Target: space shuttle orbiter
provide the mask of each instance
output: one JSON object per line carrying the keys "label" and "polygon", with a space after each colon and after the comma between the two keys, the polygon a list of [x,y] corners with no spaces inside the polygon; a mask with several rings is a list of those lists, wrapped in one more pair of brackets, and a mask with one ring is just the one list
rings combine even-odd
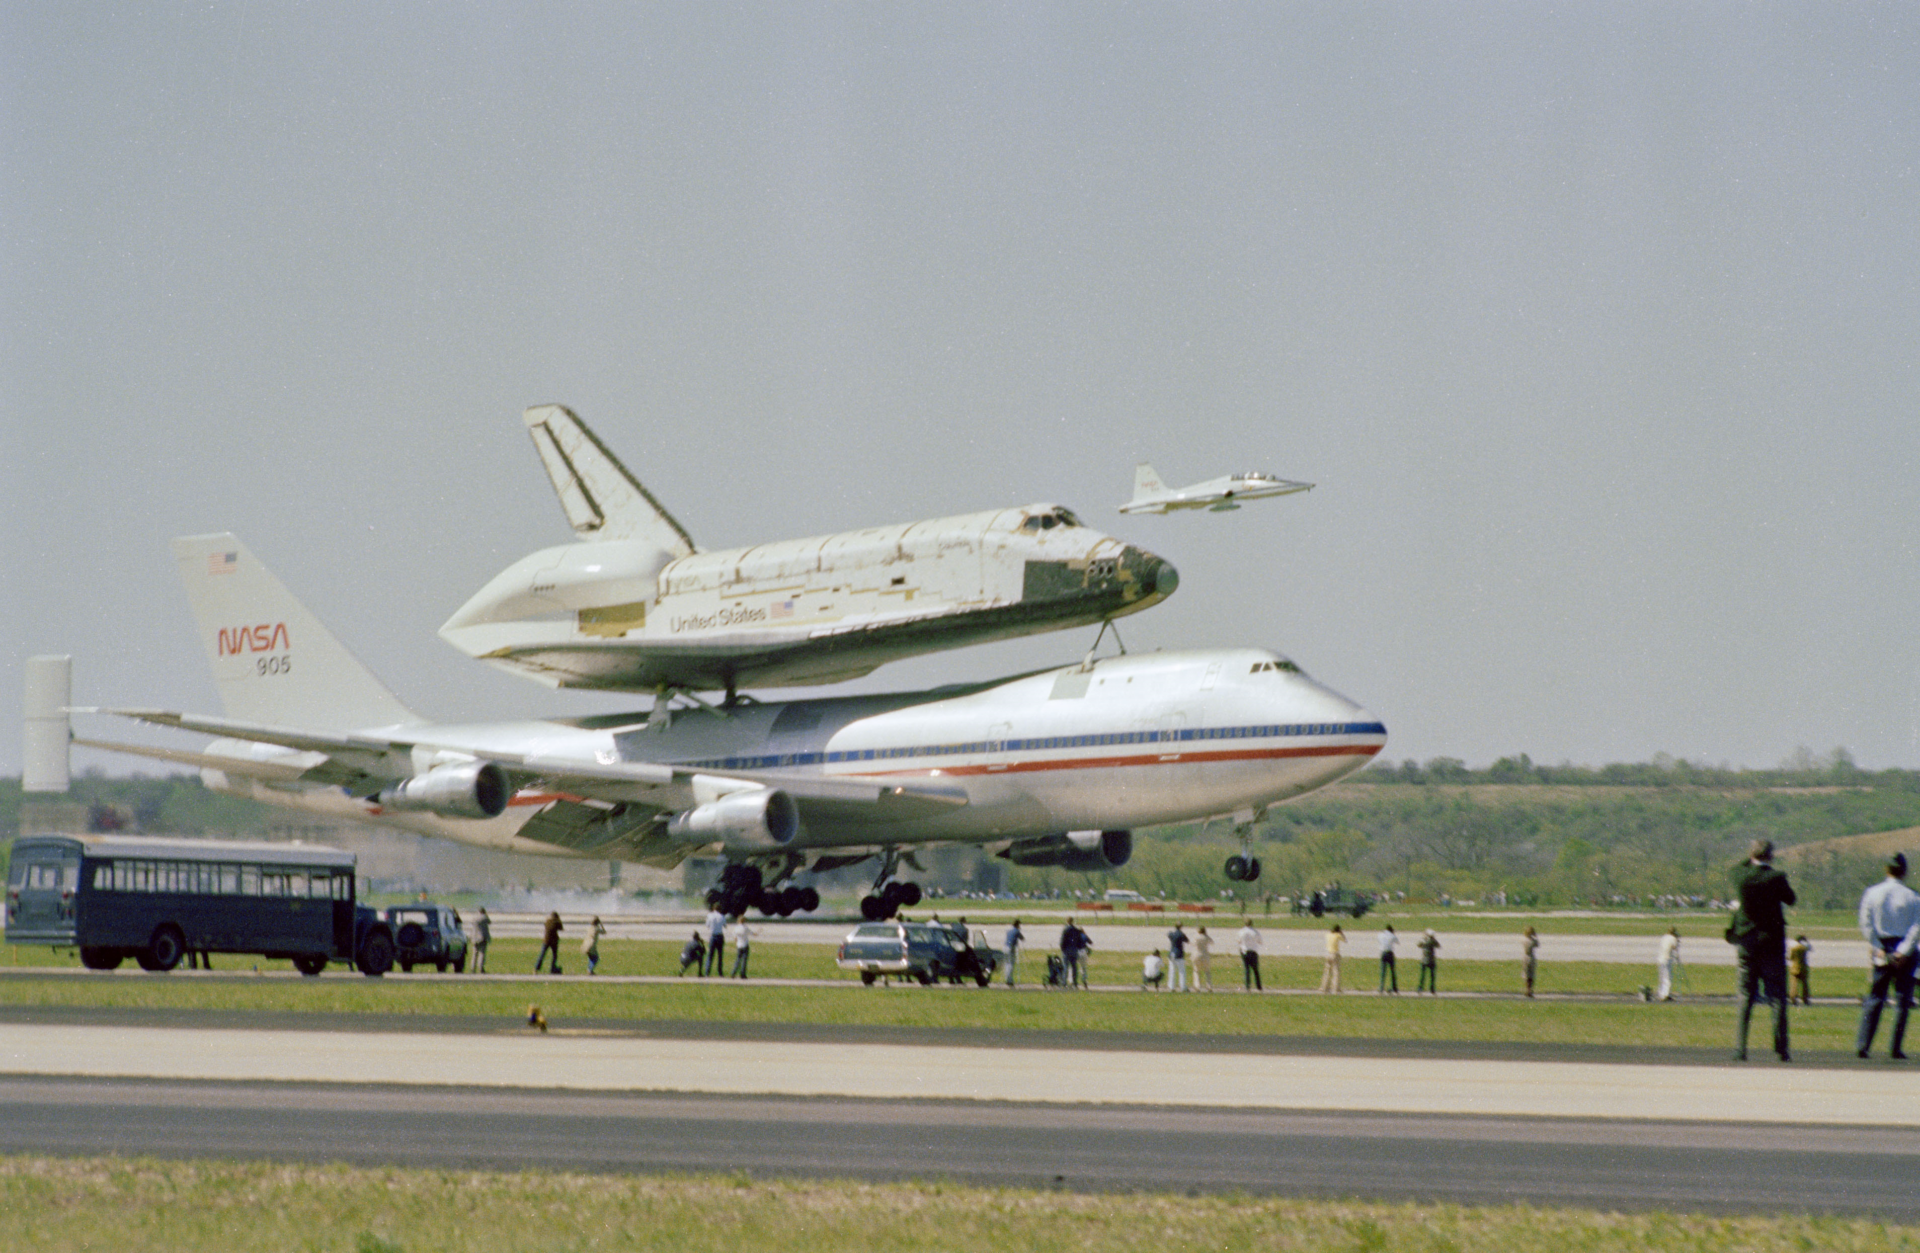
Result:
{"label": "space shuttle orbiter", "polygon": [[830,683],[863,675],[888,661],[929,652],[1101,622],[1148,608],[1176,590],[1178,574],[1166,560],[1087,527],[1065,507],[1037,504],[711,552],[698,551],[689,534],[575,414],[561,405],[526,409],[524,419],[578,542],[533,553],[497,575],[440,628],[441,636],[471,656],[552,686],[612,690],[712,690]]}

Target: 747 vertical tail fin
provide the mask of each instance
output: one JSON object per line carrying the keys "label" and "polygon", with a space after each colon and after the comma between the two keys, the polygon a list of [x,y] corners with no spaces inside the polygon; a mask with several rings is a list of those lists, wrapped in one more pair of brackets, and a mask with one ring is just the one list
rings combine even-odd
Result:
{"label": "747 vertical tail fin", "polygon": [[227,716],[243,722],[321,730],[350,730],[421,722],[329,632],[233,534],[222,533],[174,539],[172,547]]}

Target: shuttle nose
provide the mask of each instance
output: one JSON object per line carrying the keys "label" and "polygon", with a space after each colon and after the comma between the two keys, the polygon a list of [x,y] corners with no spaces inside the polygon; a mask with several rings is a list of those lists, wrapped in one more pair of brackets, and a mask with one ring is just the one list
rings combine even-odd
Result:
{"label": "shuttle nose", "polygon": [[1179,582],[1178,570],[1169,562],[1143,549],[1127,546],[1122,559],[1122,567],[1133,576],[1134,587],[1130,600],[1163,600],[1177,589]]}

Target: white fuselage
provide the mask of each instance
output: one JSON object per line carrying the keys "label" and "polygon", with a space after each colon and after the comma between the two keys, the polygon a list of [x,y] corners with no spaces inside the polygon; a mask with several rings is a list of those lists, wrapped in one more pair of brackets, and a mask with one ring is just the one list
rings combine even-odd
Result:
{"label": "white fuselage", "polygon": [[[602,730],[544,723],[419,728],[419,743],[449,753],[535,754],[548,761],[665,763],[726,776],[766,771],[936,784],[964,791],[967,804],[909,822],[808,823],[795,848],[875,847],[918,841],[989,843],[1081,829],[1124,829],[1219,816],[1252,814],[1340,778],[1366,764],[1386,743],[1385,727],[1360,707],[1310,679],[1271,651],[1247,649],[1129,656],[1037,674],[950,696],[937,692],[739,706],[725,717],[702,711],[680,714],[664,729],[634,723]],[[283,804],[326,809],[475,843],[550,852],[555,849],[513,838],[527,819],[555,798],[526,791],[496,820],[461,820],[418,814],[375,815],[335,789],[274,787],[211,775],[208,783]]]}

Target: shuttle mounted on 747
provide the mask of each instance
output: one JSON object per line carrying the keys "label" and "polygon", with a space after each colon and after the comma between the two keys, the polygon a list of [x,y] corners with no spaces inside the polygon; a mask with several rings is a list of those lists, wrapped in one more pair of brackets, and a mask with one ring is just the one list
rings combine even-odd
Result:
{"label": "shuttle mounted on 747", "polygon": [[493,578],[441,627],[440,635],[468,655],[551,686],[633,691],[725,690],[730,700],[738,688],[827,684],[864,675],[887,661],[944,649],[1103,622],[1150,607],[1173,593],[1179,578],[1170,562],[1086,526],[1065,507],[1039,504],[711,552],[699,551],[688,533],[577,416],[560,405],[528,408],[524,419],[578,542],[533,553]]}
{"label": "shuttle mounted on 747", "polygon": [[[1097,870],[1127,862],[1136,826],[1230,818],[1245,836],[1265,809],[1357,771],[1385,745],[1384,725],[1274,652],[1253,648],[1133,655],[933,691],[738,705],[660,721],[649,714],[453,725],[424,720],[391,693],[231,534],[176,539],[173,550],[223,702],[222,716],[133,708],[98,710],[216,738],[195,748],[71,741],[199,767],[209,787],[275,804],[385,824],[487,847],[672,864],[716,847],[727,862],[716,899],[723,909],[788,913],[817,905],[817,894],[787,882],[793,875],[880,859],[863,914],[883,917],[919,899],[918,886],[896,876],[916,846],[970,843],[1020,864]],[[67,743],[65,683],[30,683],[28,717],[32,743]],[[1258,878],[1258,862],[1243,853],[1228,861],[1230,878]]]}

